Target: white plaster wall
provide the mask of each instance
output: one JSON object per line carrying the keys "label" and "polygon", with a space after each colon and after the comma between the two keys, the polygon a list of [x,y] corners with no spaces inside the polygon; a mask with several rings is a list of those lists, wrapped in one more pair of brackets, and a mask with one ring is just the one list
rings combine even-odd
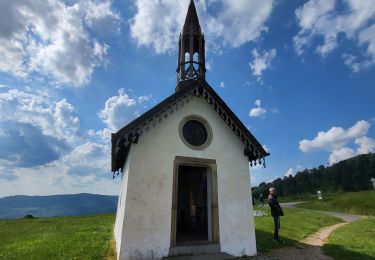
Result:
{"label": "white plaster wall", "polygon": [[122,240],[121,241],[123,231],[123,227],[125,212],[125,206],[127,191],[128,180],[129,168],[129,164],[131,156],[130,154],[127,159],[125,163],[123,171],[121,175],[121,186],[120,193],[118,199],[116,218],[114,230],[114,235],[116,244],[116,248],[118,259],[120,255],[121,244]]}
{"label": "white plaster wall", "polygon": [[[170,244],[172,192],[173,188],[173,169],[175,156],[180,156],[215,159],[217,164],[220,243],[222,251],[237,256],[256,254],[256,248],[251,199],[249,168],[248,160],[243,153],[244,146],[231,130],[209,105],[206,101],[201,98],[194,97],[192,100],[148,132],[141,136],[138,144],[132,146],[127,182],[127,193],[125,210],[121,204],[120,211],[124,211],[124,223],[122,229],[120,249],[120,259],[129,259],[160,258],[168,255]],[[213,132],[212,144],[203,151],[196,151],[187,147],[180,138],[178,129],[180,121],[186,116],[191,114],[201,116],[209,122]],[[118,212],[116,217],[121,218],[122,212]],[[122,192],[126,192],[124,186]]]}

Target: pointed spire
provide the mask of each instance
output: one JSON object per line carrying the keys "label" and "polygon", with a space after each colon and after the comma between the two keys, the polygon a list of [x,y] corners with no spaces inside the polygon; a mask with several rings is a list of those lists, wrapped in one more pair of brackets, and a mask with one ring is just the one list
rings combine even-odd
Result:
{"label": "pointed spire", "polygon": [[205,80],[205,75],[206,71],[205,64],[205,42],[203,34],[202,34],[196,9],[193,0],[191,0],[188,10],[184,26],[181,35],[180,33],[179,44],[178,66],[177,71],[177,86],[176,91],[178,91],[183,84],[182,83],[188,80],[194,80],[198,81]]}
{"label": "pointed spire", "polygon": [[194,2],[194,0],[191,0],[189,6],[185,22],[182,33],[185,35],[191,32],[191,31],[195,34],[201,34],[201,29],[196,9]]}

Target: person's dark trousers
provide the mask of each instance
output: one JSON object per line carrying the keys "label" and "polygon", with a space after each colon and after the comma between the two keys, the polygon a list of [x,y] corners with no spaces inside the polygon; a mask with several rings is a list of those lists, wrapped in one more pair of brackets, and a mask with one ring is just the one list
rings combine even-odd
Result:
{"label": "person's dark trousers", "polygon": [[280,222],[280,218],[279,216],[275,216],[274,218],[273,216],[274,222],[274,240],[279,241],[279,236]]}

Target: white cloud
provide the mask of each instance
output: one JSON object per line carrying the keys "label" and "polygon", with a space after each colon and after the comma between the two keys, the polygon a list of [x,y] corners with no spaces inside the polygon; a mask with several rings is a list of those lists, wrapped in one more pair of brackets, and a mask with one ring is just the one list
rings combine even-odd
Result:
{"label": "white cloud", "polygon": [[320,150],[324,150],[331,151],[342,147],[352,140],[356,139],[365,135],[366,135],[371,125],[368,121],[361,120],[351,127],[345,130],[341,127],[333,127],[326,132],[321,131],[317,135],[313,140],[309,140],[305,139],[299,142],[299,147],[301,151],[306,152],[310,152]]}
{"label": "white cloud", "polygon": [[284,176],[286,177],[293,176],[296,174],[296,173],[293,168],[289,168],[287,172],[286,172]]}
{"label": "white cloud", "polygon": [[[356,155],[363,154],[374,151],[375,147],[375,140],[372,139],[366,136],[371,125],[370,123],[364,120],[361,120],[351,127],[347,129],[343,129],[342,127],[333,127],[329,130],[325,132],[323,131],[319,132],[313,140],[309,140],[305,139],[299,142],[299,149],[304,152],[311,152],[315,151],[324,150],[330,152],[329,161],[332,164],[347,159]],[[358,147],[356,151],[353,149],[346,146],[351,142],[354,142]]]}
{"label": "white cloud", "polygon": [[84,18],[87,25],[95,30],[101,34],[105,34],[109,32],[114,32],[119,33],[119,26],[121,22],[121,18],[118,12],[114,11],[111,5],[113,3],[108,0],[102,1],[86,1],[82,3],[83,8],[85,8],[85,13]]}
{"label": "white cloud", "polygon": [[223,82],[220,83],[220,88],[225,88],[225,83]]}
{"label": "white cloud", "polygon": [[363,137],[356,139],[355,142],[358,146],[357,151],[358,154],[365,154],[370,152],[374,152],[375,150],[375,140],[366,136],[363,136]]}
{"label": "white cloud", "polygon": [[342,147],[344,148],[341,148],[333,150],[329,157],[329,160],[330,164],[333,164],[338,162],[344,160],[348,159],[356,155],[355,151],[353,149],[346,147]]}
{"label": "white cloud", "polygon": [[109,46],[90,37],[87,28],[95,29],[110,21],[114,23],[121,18],[111,10],[109,1],[100,2],[84,0],[68,5],[64,2],[59,0],[36,1],[27,0],[23,1],[0,1],[0,70],[16,76],[24,78],[34,71],[50,79],[57,84],[77,86],[81,86],[88,83],[95,68],[105,63],[105,57]]}
{"label": "white cloud", "polygon": [[262,80],[262,75],[264,71],[268,69],[271,65],[272,60],[276,57],[276,49],[273,49],[259,53],[257,49],[253,49],[252,51],[253,61],[249,63],[249,65],[252,71],[252,74],[257,77],[257,80],[260,81]]}
{"label": "white cloud", "polygon": [[110,170],[110,154],[109,129],[104,129],[96,132],[92,130],[86,135],[80,130],[79,118],[75,115],[75,107],[65,99],[56,100],[45,92],[32,90],[19,90],[6,87],[4,92],[0,92],[0,196],[23,194],[50,194],[88,192],[106,194],[115,194],[117,185],[112,180]]}
{"label": "white cloud", "polygon": [[139,104],[142,104],[147,102],[151,100],[152,96],[153,95],[148,95],[150,96],[141,96],[137,97],[137,100]]}
{"label": "white cloud", "polygon": [[135,116],[139,115],[139,111],[137,111],[141,105],[151,100],[151,96],[143,96],[131,98],[125,91],[124,89],[120,89],[117,96],[114,96],[106,100],[104,108],[98,113],[99,118],[106,124],[110,131],[114,132],[127,124],[130,120],[135,118]]}
{"label": "white cloud", "polygon": [[257,107],[251,109],[249,113],[249,116],[252,117],[261,117],[265,115],[267,111],[267,110],[261,107],[261,100],[257,99],[255,102],[255,106]]}
{"label": "white cloud", "polygon": [[375,37],[374,35],[375,25],[371,23],[375,15],[375,1],[349,0],[343,0],[344,11],[339,11],[335,9],[337,5],[338,1],[332,0],[310,0],[295,11],[298,23],[301,29],[293,39],[296,52],[301,56],[306,48],[310,46],[314,38],[323,37],[323,42],[316,47],[316,52],[324,57],[334,50],[339,44],[337,40],[339,34],[343,34],[347,38],[355,41],[360,45],[368,44],[366,53],[362,58],[349,54],[345,54],[344,59],[344,63],[351,68],[355,73],[361,69],[375,63]]}
{"label": "white cloud", "polygon": [[15,122],[29,124],[40,129],[44,135],[55,137],[61,140],[71,142],[76,139],[76,135],[79,129],[79,118],[75,116],[74,107],[65,99],[58,101],[52,101],[50,96],[45,92],[27,92],[15,89],[11,89],[6,92],[0,93],[0,122]]}
{"label": "white cloud", "polygon": [[[0,180],[0,196],[5,196],[22,194],[31,195],[44,195],[59,194],[80,193],[85,192],[89,193],[106,194],[117,194],[119,180],[112,181],[110,170],[110,148],[108,144],[105,145],[89,142],[79,145],[69,153],[57,160],[41,166],[24,168],[20,167],[16,168],[11,168],[7,167],[8,175],[12,173],[14,177],[11,178],[4,176]],[[0,161],[0,170],[7,166],[3,161]]]}
{"label": "white cloud", "polygon": [[[207,43],[210,49],[219,50],[224,46],[238,47],[247,42],[255,40],[260,37],[261,33],[267,30],[266,22],[272,11],[275,0],[254,1],[242,0],[230,1],[232,0],[201,0],[196,2],[197,10],[202,28],[206,36]],[[143,46],[152,47],[156,53],[165,53],[175,49],[177,46],[176,41],[183,25],[190,0],[179,1],[169,0],[156,1],[142,0],[136,0],[135,4],[137,10],[135,15],[131,21],[131,37],[136,41],[139,46]],[[222,41],[222,44],[217,43]]]}

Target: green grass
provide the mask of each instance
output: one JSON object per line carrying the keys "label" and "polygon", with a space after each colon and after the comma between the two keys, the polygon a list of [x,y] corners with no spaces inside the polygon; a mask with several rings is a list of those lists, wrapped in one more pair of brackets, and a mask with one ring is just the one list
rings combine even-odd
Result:
{"label": "green grass", "polygon": [[365,192],[355,192],[345,193],[327,194],[323,194],[323,202],[316,199],[305,202],[298,205],[299,208],[303,208],[320,210],[329,211],[334,211],[352,214],[367,215],[375,216],[375,202],[374,204],[375,192],[373,191],[367,191]]}
{"label": "green grass", "polygon": [[[0,259],[115,259],[115,255],[113,239],[113,227],[115,215],[96,215],[92,216],[37,219],[6,220],[0,221]],[[320,227],[336,224],[342,221],[334,217],[308,210],[302,209],[284,209],[285,216],[281,218],[281,222],[280,237],[287,243],[283,244],[275,244],[272,242],[273,236],[273,220],[268,206],[254,208],[257,210],[264,210],[269,216],[255,218],[257,245],[259,252],[268,252],[271,250],[282,247],[292,245],[318,230]]]}
{"label": "green grass", "polygon": [[334,231],[328,239],[328,243],[323,246],[323,252],[328,255],[336,259],[359,260],[366,260],[375,259],[375,218],[366,218],[349,224]]}
{"label": "green grass", "polygon": [[113,236],[113,227],[115,216],[112,214],[100,215],[77,217],[66,217],[56,218],[34,219],[6,220],[0,221],[0,259],[105,259],[115,259]]}
{"label": "green grass", "polygon": [[297,242],[302,240],[310,234],[314,233],[322,227],[336,224],[342,222],[340,219],[334,217],[304,209],[283,209],[285,216],[281,217],[281,222],[280,237],[286,244],[276,244],[272,242],[273,236],[273,219],[270,215],[270,211],[268,205],[263,207],[256,207],[255,210],[263,210],[269,215],[265,217],[255,217],[257,247],[258,251],[262,253],[270,251],[277,248],[294,245]]}

